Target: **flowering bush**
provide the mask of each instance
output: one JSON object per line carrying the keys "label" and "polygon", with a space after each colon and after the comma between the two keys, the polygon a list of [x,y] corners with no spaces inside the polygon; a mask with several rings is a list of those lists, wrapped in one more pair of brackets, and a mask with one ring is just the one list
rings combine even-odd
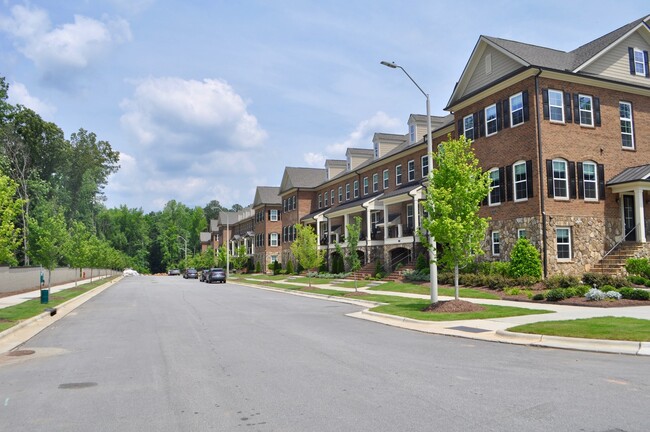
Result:
{"label": "flowering bush", "polygon": [[604,300],[606,295],[600,290],[596,288],[591,288],[585,295],[585,296],[588,301],[597,301]]}
{"label": "flowering bush", "polygon": [[612,290],[605,292],[606,297],[610,299],[620,300],[622,298],[622,294],[616,291]]}

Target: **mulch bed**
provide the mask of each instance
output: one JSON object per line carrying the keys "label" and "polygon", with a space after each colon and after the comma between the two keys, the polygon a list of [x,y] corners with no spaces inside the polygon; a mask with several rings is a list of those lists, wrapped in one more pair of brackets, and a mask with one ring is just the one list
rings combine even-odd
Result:
{"label": "mulch bed", "polygon": [[434,304],[427,306],[422,312],[447,313],[452,313],[475,312],[481,311],[485,310],[485,307],[474,303],[462,300],[452,300],[448,301],[440,301]]}
{"label": "mulch bed", "polygon": [[520,301],[529,303],[552,304],[591,307],[607,308],[618,307],[650,306],[650,301],[625,299],[615,300],[589,301],[583,297],[575,297],[555,302],[550,302],[543,300],[536,301],[529,299],[526,295],[510,296],[505,295],[501,292],[489,290],[491,292],[502,297],[503,300]]}

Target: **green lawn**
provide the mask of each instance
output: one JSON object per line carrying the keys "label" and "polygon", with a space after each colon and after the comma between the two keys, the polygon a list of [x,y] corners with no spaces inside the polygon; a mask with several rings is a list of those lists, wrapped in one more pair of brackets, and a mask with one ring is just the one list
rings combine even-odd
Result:
{"label": "green lawn", "polygon": [[[298,283],[306,285],[309,285],[310,278],[306,277],[295,277],[291,279],[288,279],[292,276],[284,276],[286,282],[294,283]],[[314,285],[327,284],[331,283],[331,279],[315,278],[311,277],[311,284]]]}
{"label": "green lawn", "polygon": [[[407,283],[389,282],[372,288],[372,290],[383,291],[389,291],[430,295],[430,286],[427,284],[423,285]],[[500,297],[494,294],[470,288],[461,288],[459,290],[459,297],[464,298],[493,299],[500,299]],[[443,287],[438,286],[438,294],[444,296],[455,296],[455,288]]]}
{"label": "green lawn", "polygon": [[[346,282],[337,283],[333,284],[334,286],[346,288],[355,288],[355,281],[344,281]],[[366,281],[363,281],[359,280],[361,281],[356,281],[356,287],[359,288],[363,287],[368,286],[370,282]],[[331,284],[331,279],[330,282]]]}
{"label": "green lawn", "polygon": [[101,280],[81,285],[77,287],[64,290],[50,295],[48,304],[41,304],[39,299],[32,299],[16,305],[0,309],[0,331],[3,331],[17,324],[21,321],[31,318],[40,314],[47,308],[52,308],[108,282],[114,278],[101,279]]}
{"label": "green lawn", "polygon": [[650,342],[650,320],[622,317],[600,317],[595,318],[559,321],[552,321],[535,323],[514,327],[507,330],[514,332],[593,339],[621,340],[645,342]]}

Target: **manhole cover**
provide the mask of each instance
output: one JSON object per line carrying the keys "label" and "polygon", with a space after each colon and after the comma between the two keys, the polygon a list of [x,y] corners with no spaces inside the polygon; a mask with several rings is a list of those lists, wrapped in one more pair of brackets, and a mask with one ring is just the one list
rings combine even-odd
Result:
{"label": "manhole cover", "polygon": [[470,327],[464,326],[458,326],[454,327],[449,327],[448,329],[456,330],[461,331],[473,333],[476,333],[489,332],[490,330],[483,329]]}
{"label": "manhole cover", "polygon": [[15,350],[17,351],[12,351],[7,354],[9,356],[15,357],[22,356],[30,355],[35,353],[35,351],[33,350]]}
{"label": "manhole cover", "polygon": [[79,389],[93,387],[99,385],[95,382],[80,382],[78,383],[67,383],[61,384],[57,387],[60,389]]}

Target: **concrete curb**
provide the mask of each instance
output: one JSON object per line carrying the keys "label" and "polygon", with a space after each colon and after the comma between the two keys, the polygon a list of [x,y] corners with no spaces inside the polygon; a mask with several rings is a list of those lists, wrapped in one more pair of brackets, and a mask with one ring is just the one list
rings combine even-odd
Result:
{"label": "concrete curb", "polygon": [[107,282],[89,291],[67,301],[56,307],[56,315],[51,316],[49,312],[44,312],[31,318],[24,320],[12,327],[0,333],[0,354],[10,351],[21,345],[36,335],[68,314],[75,309],[102,292],[123,278],[123,276],[119,276],[115,279]]}
{"label": "concrete curb", "polygon": [[607,340],[591,339],[586,339],[552,336],[543,335],[539,343],[531,344],[534,346],[539,346],[555,348],[570,349],[585,351],[602,352],[620,354],[637,355],[640,350],[640,342]]}

